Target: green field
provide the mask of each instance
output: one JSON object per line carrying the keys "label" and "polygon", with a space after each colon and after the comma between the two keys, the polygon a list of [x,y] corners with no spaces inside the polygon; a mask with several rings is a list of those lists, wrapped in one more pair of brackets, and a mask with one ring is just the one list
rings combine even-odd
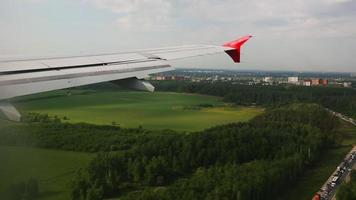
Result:
{"label": "green field", "polygon": [[[71,123],[84,122],[96,124],[111,124],[114,122],[123,127],[136,127],[141,126],[148,129],[172,129],[182,131],[195,131],[226,123],[246,121],[263,112],[263,108],[251,107],[232,106],[224,103],[221,98],[209,96],[175,93],[170,93],[156,92],[152,93],[142,92],[124,92],[120,91],[114,92],[98,92],[74,90],[70,95],[65,91],[47,93],[28,97],[17,100],[15,103],[22,113],[30,112],[45,113],[52,116],[67,117]],[[213,107],[205,107],[200,105],[205,104],[213,105]]]}
{"label": "green field", "polygon": [[86,166],[92,157],[92,154],[65,151],[51,150],[23,147],[0,146],[0,199],[10,185],[26,181],[30,178],[34,178],[39,181],[40,199],[47,199],[56,200],[69,199],[69,183],[73,175],[73,173],[77,168]]}

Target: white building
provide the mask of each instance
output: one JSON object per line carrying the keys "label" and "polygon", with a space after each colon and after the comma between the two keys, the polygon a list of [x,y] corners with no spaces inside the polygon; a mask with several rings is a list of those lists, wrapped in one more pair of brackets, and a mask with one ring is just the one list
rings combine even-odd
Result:
{"label": "white building", "polygon": [[272,77],[264,77],[263,80],[263,82],[268,82],[269,83],[273,81]]}
{"label": "white building", "polygon": [[312,85],[312,81],[310,80],[304,80],[303,84],[304,86],[308,86],[308,87]]}
{"label": "white building", "polygon": [[288,83],[295,84],[299,83],[299,78],[297,77],[288,77]]}
{"label": "white building", "polygon": [[344,81],[343,86],[348,88],[352,87],[352,83],[350,82],[345,82]]}

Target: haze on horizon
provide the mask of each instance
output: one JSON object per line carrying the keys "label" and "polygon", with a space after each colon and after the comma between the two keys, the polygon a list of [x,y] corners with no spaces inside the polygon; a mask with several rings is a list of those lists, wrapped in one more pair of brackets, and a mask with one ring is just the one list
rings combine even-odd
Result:
{"label": "haze on horizon", "polygon": [[116,52],[132,49],[151,48],[187,44],[220,44],[244,35],[254,35],[253,39],[247,43],[243,50],[242,64],[236,66],[224,55],[198,58],[175,62],[174,67],[190,67],[244,69],[312,71],[356,72],[356,0],[292,0],[288,1],[274,0],[261,1],[257,0],[108,0],[0,0],[0,57],[58,55],[75,55],[89,53]]}

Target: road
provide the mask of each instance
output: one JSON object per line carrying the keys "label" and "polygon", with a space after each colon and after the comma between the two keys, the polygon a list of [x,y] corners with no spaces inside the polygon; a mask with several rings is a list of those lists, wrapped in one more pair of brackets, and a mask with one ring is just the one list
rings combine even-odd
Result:
{"label": "road", "polygon": [[[319,195],[319,199],[324,200],[328,200],[335,199],[336,192],[338,188],[345,180],[349,175],[352,169],[356,167],[356,146],[354,146],[352,150],[348,153],[343,161],[338,165],[336,169],[328,179],[323,185],[317,194]],[[335,116],[342,120],[352,124],[356,126],[356,120],[353,119],[341,114],[326,108],[326,110],[333,114]]]}
{"label": "road", "polygon": [[335,116],[342,120],[350,123],[356,126],[356,120],[355,120],[344,115],[340,113],[334,111],[330,109],[326,108],[326,110],[333,114]]}
{"label": "road", "polygon": [[320,195],[320,199],[323,200],[330,200],[334,198],[336,194],[336,192],[339,186],[343,183],[350,173],[352,169],[356,166],[356,145],[346,156],[344,160],[338,165],[336,169],[324,184],[321,188],[318,193]]}

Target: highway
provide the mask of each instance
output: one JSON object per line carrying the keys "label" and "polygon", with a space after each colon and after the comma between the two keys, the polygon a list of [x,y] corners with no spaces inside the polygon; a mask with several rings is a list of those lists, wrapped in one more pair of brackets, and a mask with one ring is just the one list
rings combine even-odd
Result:
{"label": "highway", "polygon": [[340,113],[334,111],[330,109],[326,108],[326,110],[333,114],[335,116],[342,120],[350,123],[356,126],[356,120],[355,120],[344,115]]}
{"label": "highway", "polygon": [[[338,165],[336,169],[324,184],[318,192],[316,197],[312,198],[314,199],[327,200],[335,199],[336,192],[338,188],[345,180],[349,175],[352,169],[356,168],[356,146],[354,146],[352,150],[348,153],[342,162]],[[341,114],[326,108],[326,110],[333,114],[335,116],[342,120],[352,124],[356,126],[356,120],[353,119]]]}
{"label": "highway", "polygon": [[328,179],[323,185],[317,194],[320,194],[319,199],[324,200],[330,200],[334,198],[336,194],[336,192],[339,186],[343,183],[350,173],[353,168],[355,167],[356,161],[356,145],[346,156],[344,160],[338,165],[336,169]]}

